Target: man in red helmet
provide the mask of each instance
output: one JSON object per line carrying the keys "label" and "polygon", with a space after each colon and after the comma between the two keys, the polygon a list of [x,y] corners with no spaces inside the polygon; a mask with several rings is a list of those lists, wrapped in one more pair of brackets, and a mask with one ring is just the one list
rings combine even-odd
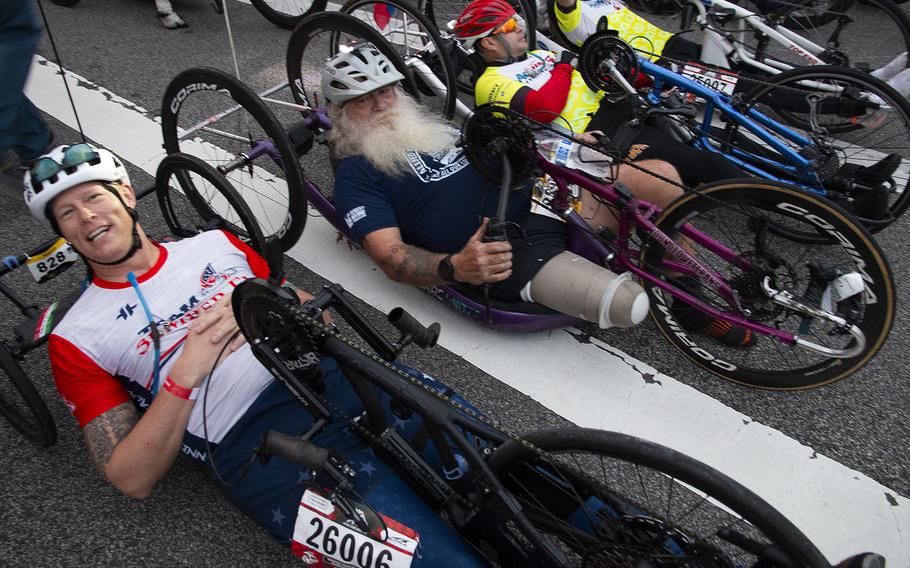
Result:
{"label": "man in red helmet", "polygon": [[[473,0],[457,19],[454,30],[464,46],[475,50],[483,60],[486,67],[475,83],[475,100],[478,105],[488,103],[507,103],[512,109],[546,123],[550,123],[574,133],[600,131],[615,136],[619,127],[628,119],[629,108],[621,104],[604,104],[604,93],[591,91],[573,65],[576,55],[568,50],[561,53],[538,49],[530,51],[523,23],[507,0]],[[629,161],[652,159],[665,160],[676,168],[685,184],[692,186],[701,183],[745,176],[743,172],[721,156],[704,152],[668,138],[665,133],[648,126],[640,126],[635,133],[628,149]]]}

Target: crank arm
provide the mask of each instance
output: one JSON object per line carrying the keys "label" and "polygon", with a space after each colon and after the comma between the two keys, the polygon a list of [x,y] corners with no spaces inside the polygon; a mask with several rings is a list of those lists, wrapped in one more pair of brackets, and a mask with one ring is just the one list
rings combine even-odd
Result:
{"label": "crank arm", "polygon": [[853,345],[845,349],[832,349],[801,338],[794,334],[794,342],[799,346],[828,357],[839,358],[849,358],[857,356],[865,350],[866,339],[863,333],[857,326],[848,323],[845,319],[821,309],[806,305],[795,298],[789,292],[775,290],[770,284],[770,277],[766,276],[762,283],[763,291],[774,303],[812,317],[820,318],[833,323],[850,333],[856,341]]}

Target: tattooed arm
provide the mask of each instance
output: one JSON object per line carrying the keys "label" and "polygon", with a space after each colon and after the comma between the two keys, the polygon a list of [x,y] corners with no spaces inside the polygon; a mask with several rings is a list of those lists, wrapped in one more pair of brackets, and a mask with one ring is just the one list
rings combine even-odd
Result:
{"label": "tattooed arm", "polygon": [[[363,241],[364,248],[390,279],[417,286],[429,286],[443,283],[438,271],[440,262],[448,255],[439,253],[433,253],[403,242],[398,228],[383,228],[367,234]],[[485,220],[461,251],[452,255],[451,261],[455,271],[455,280],[475,284],[505,280],[511,273],[511,245],[507,242],[483,242],[487,221]]]}
{"label": "tattooed arm", "polygon": [[[111,483],[126,495],[141,499],[150,495],[157,482],[167,473],[180,451],[186,427],[195,402],[181,398],[162,388],[140,420],[132,403],[123,403],[103,413],[87,424],[83,431],[92,460]],[[205,321],[199,321],[192,324],[204,330],[200,333],[190,332],[184,347],[168,374],[173,382],[186,388],[195,388],[203,381],[231,336],[220,331],[218,326]]]}

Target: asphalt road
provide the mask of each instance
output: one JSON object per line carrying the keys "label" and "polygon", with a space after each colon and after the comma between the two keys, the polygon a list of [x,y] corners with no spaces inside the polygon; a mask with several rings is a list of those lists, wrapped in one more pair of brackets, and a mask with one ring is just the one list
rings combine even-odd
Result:
{"label": "asphalt road", "polygon": [[[229,566],[275,565],[289,561],[289,554],[216,494],[201,470],[182,458],[149,501],[137,502],[119,495],[95,473],[85,453],[79,430],[54,393],[43,350],[28,356],[25,367],[48,401],[58,425],[60,439],[52,449],[31,446],[0,420],[0,566],[214,565]],[[910,495],[910,389],[906,384],[906,363],[909,359],[907,306],[899,302],[896,323],[886,346],[866,368],[847,380],[819,389],[794,393],[764,392],[728,384],[695,368],[659,339],[650,322],[632,330],[603,332],[601,339],[746,415],[883,484],[897,495]],[[191,27],[169,32],[156,23],[151,2],[84,0],[72,9],[44,3],[63,66],[157,115],[165,85],[181,69],[198,66],[232,69],[223,20],[202,0],[174,2]],[[410,354],[405,359],[445,380],[518,432],[564,423],[564,419],[441,348]],[[241,74],[247,82],[261,89],[284,80],[284,55],[289,33],[272,26],[247,4],[230,4]],[[20,253],[49,237],[48,228],[27,216],[16,179],[0,175],[0,255]],[[879,239],[891,262],[900,301],[905,299],[910,266],[904,234],[908,228],[906,218],[888,229]],[[8,280],[20,295],[44,304],[75,286],[80,277],[76,268],[50,284],[37,287],[22,273]],[[304,288],[316,288],[325,281],[298,264],[290,262],[290,278]],[[161,235],[164,230],[154,202],[141,205],[143,220]],[[52,118],[50,122],[61,142],[77,142],[78,134]],[[144,188],[151,178],[131,165],[134,184]],[[19,321],[9,303],[0,305],[5,322]],[[307,171],[319,181],[331,181],[327,168]],[[47,40],[40,46],[39,55],[55,61]],[[382,315],[364,304],[376,321]],[[105,119],[98,116],[82,116],[83,121]],[[8,324],[0,336],[9,339]]]}

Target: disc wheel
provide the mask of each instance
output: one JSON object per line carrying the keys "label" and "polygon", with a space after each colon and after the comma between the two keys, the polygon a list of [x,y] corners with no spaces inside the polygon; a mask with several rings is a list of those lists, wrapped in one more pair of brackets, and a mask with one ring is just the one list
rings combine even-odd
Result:
{"label": "disc wheel", "polygon": [[261,13],[268,20],[278,26],[291,31],[307,15],[325,10],[328,0],[250,0],[255,9]]}
{"label": "disc wheel", "polygon": [[260,255],[265,256],[266,252],[265,240],[259,226],[246,203],[228,181],[211,166],[195,156],[179,153],[164,157],[156,173],[156,194],[164,219],[174,236],[186,238],[207,230],[222,229],[230,231],[248,244]]}
{"label": "disc wheel", "polygon": [[285,251],[297,242],[305,227],[307,206],[302,175],[295,151],[285,130],[273,113],[251,89],[227,73],[215,69],[199,68],[184,71],[172,80],[166,91],[162,111],[162,127],[165,150],[170,154],[181,152],[195,156],[222,172],[247,204],[266,238],[276,237]]}
{"label": "disc wheel", "polygon": [[[673,450],[631,436],[598,430],[573,428],[533,432],[523,438],[544,452],[543,457],[525,443],[509,440],[495,451],[488,464],[519,503],[535,527],[557,545],[567,560],[560,565],[587,567],[692,566],[706,567],[763,566],[830,567],[816,547],[785,517],[753,493],[721,473]],[[523,543],[508,527],[490,539],[508,539],[521,554]],[[500,557],[500,565],[544,565],[532,552],[514,564]]]}
{"label": "disc wheel", "polygon": [[[830,198],[856,214],[865,226],[874,232],[881,230],[903,214],[910,204],[910,124],[910,104],[886,84],[866,74],[855,70],[831,66],[814,66],[786,71],[747,93],[742,100],[743,109],[754,109],[810,138],[820,139],[821,158],[831,164],[818,163],[821,167],[818,178],[793,178],[792,181],[828,190]],[[892,155],[894,170],[884,177],[878,190],[886,203],[879,204],[868,195],[869,187],[853,183],[854,178],[838,172],[841,166],[870,167],[885,160]],[[737,122],[731,120],[726,129],[728,142],[734,143],[740,135],[746,136]],[[779,136],[781,143],[798,152],[804,149]],[[766,153],[773,161],[787,162],[768,148]],[[813,114],[817,126],[812,125]]]}
{"label": "disc wheel", "polygon": [[[424,97],[423,104],[446,118],[453,118],[457,93],[456,78],[449,53],[455,46],[443,40],[432,22],[409,2],[398,0],[351,0],[343,5],[340,12],[356,17],[378,31],[406,64],[410,63],[416,85]],[[337,51],[341,38],[335,38],[333,49]],[[433,84],[435,79],[442,83],[441,87]]]}
{"label": "disc wheel", "polygon": [[[773,16],[785,27],[828,51],[820,56],[824,63],[848,66],[863,70],[870,71],[883,67],[899,54],[910,49],[910,21],[902,9],[889,0],[804,0],[792,2],[782,2]],[[767,44],[766,56],[796,65],[805,65],[806,61],[785,47],[772,41]]]}
{"label": "disc wheel", "polygon": [[57,430],[52,416],[43,400],[7,346],[0,341],[0,367],[2,374],[0,382],[0,415],[6,418],[10,425],[30,440],[40,446],[47,447],[53,445],[57,438]]}
{"label": "disc wheel", "polygon": [[[684,244],[703,266],[733,292],[725,295],[718,286],[667,259],[662,246],[652,241],[642,250],[642,267],[723,314],[766,325],[781,335],[788,334],[830,350],[842,351],[839,358],[760,333],[751,347],[730,347],[699,331],[711,320],[700,311],[652,284],[645,283],[651,302],[651,314],[659,329],[674,346],[696,364],[728,380],[755,387],[786,390],[816,387],[847,377],[865,365],[882,346],[892,326],[895,309],[895,291],[890,267],[871,235],[834,204],[785,185],[748,178],[711,184],[678,198],[663,211],[656,224],[666,235]],[[860,343],[835,323],[774,302],[763,289],[764,282],[796,300],[840,316],[859,329],[865,341]],[[860,294],[826,305],[823,301],[824,291],[838,274],[859,273],[864,289]],[[788,230],[807,232],[814,230],[828,235],[823,243],[800,243],[783,235]]]}

